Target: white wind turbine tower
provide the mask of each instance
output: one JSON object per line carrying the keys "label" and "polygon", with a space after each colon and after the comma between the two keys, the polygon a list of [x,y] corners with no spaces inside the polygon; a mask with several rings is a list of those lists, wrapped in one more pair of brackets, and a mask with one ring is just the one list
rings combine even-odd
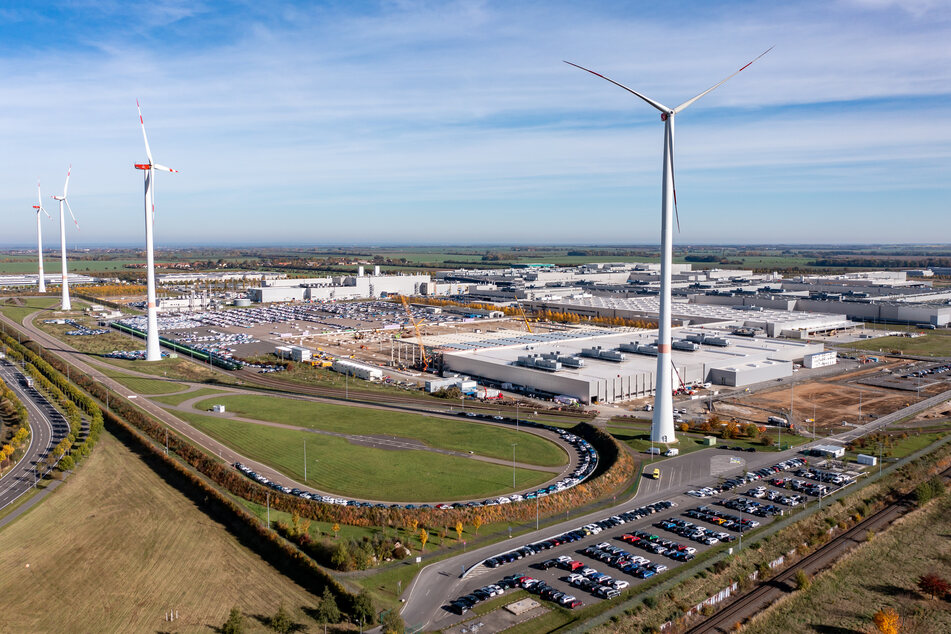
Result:
{"label": "white wind turbine tower", "polygon": [[733,77],[772,50],[772,47],[731,75],[694,97],[674,108],[670,108],[594,71],[566,61],[570,65],[595,75],[633,94],[661,112],[661,120],[665,123],[664,146],[661,240],[661,281],[657,363],[656,370],[655,401],[651,431],[651,441],[664,443],[676,442],[673,420],[672,394],[673,388],[673,363],[671,355],[671,285],[673,216],[677,214],[677,223],[679,231],[679,214],[676,210],[676,198],[673,161],[674,149],[674,116]]}
{"label": "white wind turbine tower", "polygon": [[71,164],[68,168],[67,175],[62,196],[52,196],[53,199],[59,201],[60,215],[61,260],[62,270],[62,310],[71,310],[71,306],[68,287],[67,270],[66,242],[64,206],[69,210],[70,215],[78,230],[79,225],[69,205],[67,197],[68,186],[71,170]]}
{"label": "white wind turbine tower", "polygon": [[148,163],[144,164],[134,164],[135,168],[144,171],[145,205],[145,223],[147,258],[147,336],[146,361],[157,361],[161,359],[157,321],[157,315],[154,268],[153,228],[154,216],[154,201],[153,186],[154,170],[173,172],[178,171],[168,167],[154,163],[150,150],[140,106],[137,100],[137,105]]}
{"label": "white wind turbine tower", "polygon": [[52,219],[48,212],[42,206],[42,202],[40,186],[40,182],[38,180],[38,204],[32,207],[36,211],[38,250],[38,292],[45,293],[46,289],[43,262],[43,246],[41,222],[40,213],[41,211],[46,214],[48,218]]}

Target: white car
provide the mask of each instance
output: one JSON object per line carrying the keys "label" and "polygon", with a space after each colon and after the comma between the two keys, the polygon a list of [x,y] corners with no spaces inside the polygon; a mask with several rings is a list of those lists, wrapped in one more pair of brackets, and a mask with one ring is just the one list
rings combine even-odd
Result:
{"label": "white car", "polygon": [[702,491],[698,490],[690,490],[685,493],[688,495],[700,498],[708,497]]}
{"label": "white car", "polygon": [[626,588],[630,585],[628,581],[624,580],[615,580],[611,585],[618,590],[622,590]]}

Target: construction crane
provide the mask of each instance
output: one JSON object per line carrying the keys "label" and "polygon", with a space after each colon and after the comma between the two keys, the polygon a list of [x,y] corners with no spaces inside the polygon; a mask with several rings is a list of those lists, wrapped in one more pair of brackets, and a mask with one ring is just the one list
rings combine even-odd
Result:
{"label": "construction crane", "polygon": [[408,317],[414,328],[416,333],[422,361],[422,371],[424,372],[428,369],[429,361],[426,354],[421,332],[419,326],[423,321],[417,322],[413,317],[410,308],[405,296],[400,295],[400,299]]}
{"label": "construction crane", "polygon": [[516,294],[515,300],[518,311],[522,318],[529,333],[530,334],[534,334],[528,320],[527,316],[522,308],[517,296]]}

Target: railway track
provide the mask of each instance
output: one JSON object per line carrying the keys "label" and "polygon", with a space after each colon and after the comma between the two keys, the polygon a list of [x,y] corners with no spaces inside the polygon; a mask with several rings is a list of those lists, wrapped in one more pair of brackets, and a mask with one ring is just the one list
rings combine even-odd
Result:
{"label": "railway track", "polygon": [[[909,496],[904,496],[865,519],[793,565],[763,582],[711,616],[689,627],[684,633],[690,634],[725,633],[735,631],[736,624],[743,622],[794,589],[796,574],[801,570],[809,574],[814,574],[830,566],[849,550],[864,541],[868,531],[875,531],[887,526],[913,508]],[[946,481],[951,480],[951,467],[939,475]]]}

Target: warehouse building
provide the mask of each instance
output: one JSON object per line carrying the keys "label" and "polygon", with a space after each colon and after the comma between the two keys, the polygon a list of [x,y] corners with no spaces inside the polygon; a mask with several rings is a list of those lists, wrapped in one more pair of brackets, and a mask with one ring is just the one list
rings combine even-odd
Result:
{"label": "warehouse building", "polygon": [[261,286],[250,289],[249,296],[252,301],[262,303],[300,301],[317,301],[342,300],[384,297],[391,294],[417,295],[432,282],[430,276],[425,274],[413,275],[365,275],[362,266],[356,275],[300,279],[281,279],[265,281]]}
{"label": "warehouse building", "polygon": [[[440,352],[444,371],[468,375],[503,388],[546,396],[564,395],[576,398],[583,403],[623,401],[653,395],[656,381],[656,331],[633,329],[600,329],[591,327],[539,334],[509,331],[465,339],[459,335],[425,337],[425,346]],[[805,355],[823,351],[822,344],[761,338],[738,337],[721,330],[689,327],[675,329],[673,359],[676,372],[674,385],[711,382],[734,387],[791,376],[793,361],[801,361]]]}

